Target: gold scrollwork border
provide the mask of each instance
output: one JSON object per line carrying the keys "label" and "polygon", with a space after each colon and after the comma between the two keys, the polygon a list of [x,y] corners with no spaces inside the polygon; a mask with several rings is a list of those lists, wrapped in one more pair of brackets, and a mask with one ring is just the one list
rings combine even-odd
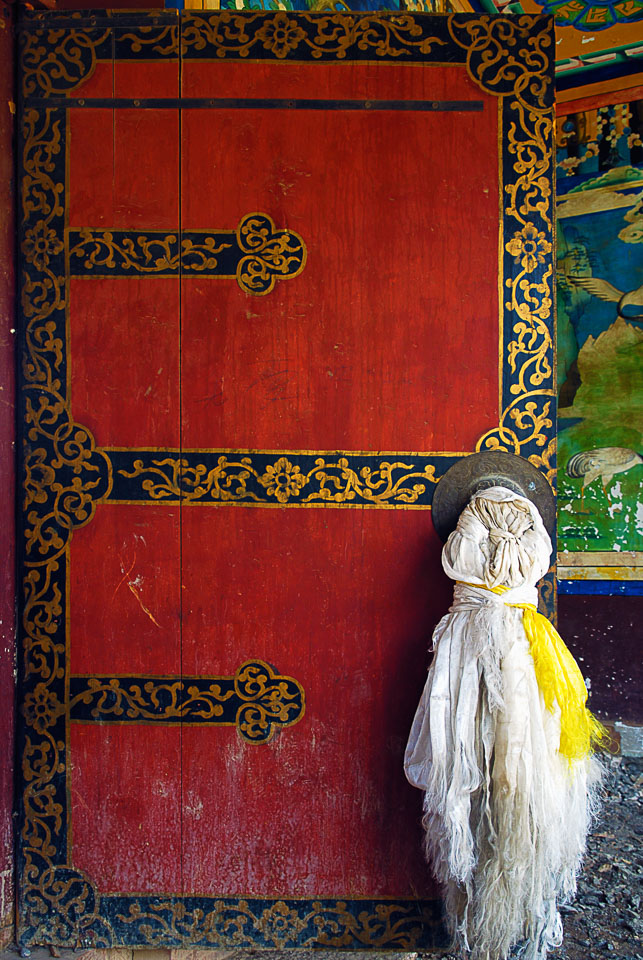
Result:
{"label": "gold scrollwork border", "polygon": [[115,463],[126,462],[128,467],[117,467],[111,499],[125,501],[148,499],[158,502],[215,503],[252,502],[279,505],[368,504],[373,506],[427,504],[431,500],[433,484],[437,483],[436,468],[442,458],[420,458],[418,463],[366,455],[317,456],[313,454],[293,454],[278,457],[268,453],[221,453],[158,457],[150,454],[138,456],[133,452],[110,452]]}
{"label": "gold scrollwork border", "polygon": [[439,18],[423,19],[404,12],[391,14],[371,13],[294,14],[283,10],[275,13],[223,11],[213,16],[192,11],[184,17],[181,35],[182,54],[186,57],[213,56],[219,59],[231,58],[268,57],[283,60],[287,58],[322,60],[358,59],[365,53],[384,59],[401,59],[435,55],[439,49],[448,46],[448,40],[430,28],[440,23]]}
{"label": "gold scrollwork border", "polygon": [[[65,781],[67,735],[65,716],[56,709],[65,700],[66,652],[66,575],[72,530],[91,521],[98,500],[109,495],[112,479],[110,458],[97,448],[89,430],[74,421],[67,398],[66,311],[67,297],[64,254],[66,110],[26,107],[21,115],[20,260],[22,294],[20,304],[20,415],[19,442],[21,446],[22,541],[19,545],[22,590],[20,599],[22,724],[19,729],[23,785],[20,830],[21,915],[22,929],[39,930],[47,943],[78,943],[90,928],[94,937],[110,939],[99,913],[99,898],[91,880],[66,862],[67,832]],[[73,50],[88,49],[73,35],[61,38],[62,50],[71,59],[60,80],[69,83],[77,79],[71,65],[79,66]],[[46,55],[31,76],[50,81],[59,76]],[[38,49],[30,46],[31,55],[37,60]]]}
{"label": "gold scrollwork border", "polygon": [[[300,948],[307,949],[318,947],[408,950],[446,946],[447,938],[440,921],[439,901],[316,899],[310,900],[282,899],[273,900],[184,897],[180,900],[141,897],[136,904],[128,904],[119,898],[104,898],[104,907],[113,925],[121,924],[132,931],[144,930],[145,942],[153,946],[187,943],[208,947]],[[133,942],[139,942],[141,933],[134,933]]]}
{"label": "gold scrollwork border", "polygon": [[551,484],[555,486],[555,419],[553,279],[553,31],[550,17],[475,17],[449,16],[449,30],[455,42],[465,48],[467,72],[482,90],[501,98],[501,176],[504,196],[500,269],[504,316],[503,403],[498,427],[482,435],[475,449],[495,449],[522,455],[544,471]]}
{"label": "gold scrollwork border", "polygon": [[26,702],[25,709],[28,722],[36,722],[44,727],[52,725],[60,712],[68,711],[70,720],[85,723],[186,723],[236,727],[242,740],[255,744],[268,743],[281,728],[293,726],[301,720],[305,711],[305,695],[303,687],[295,678],[279,674],[268,664],[258,659],[242,663],[233,676],[197,677],[121,677],[106,676],[71,677],[68,706],[51,700],[46,708],[34,714],[34,698]]}

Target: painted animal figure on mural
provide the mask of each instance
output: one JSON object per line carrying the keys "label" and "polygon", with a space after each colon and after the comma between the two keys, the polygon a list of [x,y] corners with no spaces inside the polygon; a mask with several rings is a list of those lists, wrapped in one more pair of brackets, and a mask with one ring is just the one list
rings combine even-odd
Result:
{"label": "painted animal figure on mural", "polygon": [[618,289],[607,281],[596,277],[583,277],[569,276],[569,280],[581,287],[589,293],[605,301],[617,303],[617,312],[618,316],[630,321],[637,320],[643,320],[643,313],[633,314],[627,314],[623,312],[627,306],[643,307],[643,286],[633,290],[624,292]]}
{"label": "painted animal figure on mural", "polygon": [[607,486],[616,474],[623,473],[643,462],[643,458],[632,449],[621,447],[601,447],[577,453],[569,459],[566,469],[569,477],[576,478],[583,477],[581,492],[581,513],[583,509],[584,490],[587,486],[600,477],[605,495],[611,504]]}

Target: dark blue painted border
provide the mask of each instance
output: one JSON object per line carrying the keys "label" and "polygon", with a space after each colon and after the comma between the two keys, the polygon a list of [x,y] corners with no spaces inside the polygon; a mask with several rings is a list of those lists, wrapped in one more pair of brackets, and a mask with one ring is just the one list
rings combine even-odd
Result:
{"label": "dark blue painted border", "polygon": [[576,595],[631,596],[643,596],[643,580],[618,581],[608,580],[559,580],[558,585],[558,594],[563,595]]}

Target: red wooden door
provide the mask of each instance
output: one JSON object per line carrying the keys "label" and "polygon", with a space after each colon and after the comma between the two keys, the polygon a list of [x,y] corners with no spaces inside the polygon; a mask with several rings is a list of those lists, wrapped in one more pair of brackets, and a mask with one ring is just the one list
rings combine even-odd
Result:
{"label": "red wooden door", "polygon": [[[439,904],[421,853],[420,796],[405,783],[401,766],[404,744],[427,664],[427,638],[449,601],[429,512],[433,486],[453,460],[483,446],[510,449],[550,468],[552,425],[550,285],[551,281],[549,35],[543,20],[268,14],[170,17],[114,14],[100,18],[30,17],[23,33],[24,454],[26,471],[23,711],[22,942],[239,946],[415,947],[440,942]],[[488,63],[509,42],[512,70]]]}

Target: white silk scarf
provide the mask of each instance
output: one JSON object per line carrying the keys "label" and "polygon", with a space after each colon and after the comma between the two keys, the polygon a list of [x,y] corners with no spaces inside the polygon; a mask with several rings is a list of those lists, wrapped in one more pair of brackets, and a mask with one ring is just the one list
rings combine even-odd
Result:
{"label": "white silk scarf", "polygon": [[[445,892],[445,909],[456,947],[469,952],[474,960],[504,960],[516,944],[525,960],[545,960],[547,949],[563,941],[558,904],[572,899],[602,768],[593,757],[570,764],[558,751],[560,739],[560,711],[545,709],[523,625],[523,611],[509,604],[537,602],[536,584],[548,568],[552,545],[534,504],[505,487],[493,487],[474,495],[444,547],[442,561],[445,572],[456,581],[453,604],[432,635],[434,656],[411,730],[405,756],[405,771],[410,783],[424,791],[424,823],[427,855]],[[507,588],[501,596],[490,591],[494,587]]]}

